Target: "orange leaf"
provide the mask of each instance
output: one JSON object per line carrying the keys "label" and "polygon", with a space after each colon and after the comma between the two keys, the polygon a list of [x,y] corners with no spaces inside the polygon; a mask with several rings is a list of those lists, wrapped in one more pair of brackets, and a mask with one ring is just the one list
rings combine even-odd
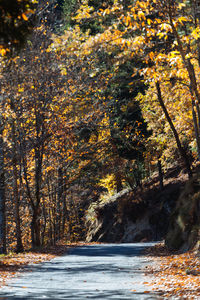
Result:
{"label": "orange leaf", "polygon": [[23,13],[22,12],[22,17],[26,22],[28,19],[28,17]]}

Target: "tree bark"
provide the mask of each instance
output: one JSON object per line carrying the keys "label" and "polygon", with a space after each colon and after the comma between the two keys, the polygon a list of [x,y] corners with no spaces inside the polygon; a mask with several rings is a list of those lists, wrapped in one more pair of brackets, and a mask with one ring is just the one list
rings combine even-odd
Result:
{"label": "tree bark", "polygon": [[63,190],[63,172],[61,167],[59,167],[58,170],[58,182],[57,199],[57,209],[56,207],[57,213],[56,211],[57,217],[56,223],[57,231],[57,239],[58,241],[61,237],[61,225],[62,215],[63,213],[61,209],[62,204]]}
{"label": "tree bark", "polygon": [[200,135],[199,128],[198,124],[197,117],[195,109],[195,102],[193,98],[192,99],[192,110],[193,120],[195,135],[197,146],[198,159],[200,160]]}
{"label": "tree bark", "polygon": [[13,142],[12,148],[12,152],[13,158],[12,156],[13,172],[13,187],[14,201],[15,211],[14,216],[15,214],[16,233],[16,241],[17,239],[16,252],[19,253],[24,251],[24,250],[22,242],[21,225],[20,214],[20,202],[19,198],[18,181],[17,161],[16,141],[16,137],[15,126],[14,120],[12,120],[12,144]]}
{"label": "tree bark", "polygon": [[63,210],[62,215],[62,236],[64,236],[65,232],[65,226],[67,214],[66,199],[67,183],[66,173],[64,173],[63,176],[63,187],[62,202],[62,212]]}
{"label": "tree bark", "polygon": [[164,185],[163,184],[163,174],[161,161],[162,160],[158,159],[158,168],[159,178],[160,186],[160,190],[163,190]]}
{"label": "tree bark", "polygon": [[31,224],[31,230],[32,246],[33,248],[38,247],[42,246],[41,245],[40,228],[40,212],[39,207],[34,207],[33,210],[33,212]]}
{"label": "tree bark", "polygon": [[0,128],[0,254],[5,254],[6,252],[6,219],[5,200],[5,188],[4,161],[3,141],[3,136],[2,138],[3,130],[3,126],[1,121]]}

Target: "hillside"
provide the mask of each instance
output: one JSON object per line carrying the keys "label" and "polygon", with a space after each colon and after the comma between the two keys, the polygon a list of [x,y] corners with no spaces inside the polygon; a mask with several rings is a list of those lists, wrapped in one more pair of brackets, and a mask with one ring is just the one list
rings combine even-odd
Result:
{"label": "hillside", "polygon": [[[124,190],[111,197],[103,197],[98,203],[92,204],[88,210],[87,219],[88,230],[87,235],[87,241],[110,242],[131,242],[154,241],[166,239],[166,244],[170,250],[187,250],[194,246],[198,239],[198,232],[200,228],[199,217],[199,212],[200,198],[198,193],[200,192],[199,179],[199,174],[196,174],[192,180],[188,181],[184,173],[183,174],[178,167],[170,169],[166,174],[164,180],[164,187],[160,189],[158,178],[153,180],[147,184],[144,184],[144,188],[136,191]],[[199,172],[197,168],[195,172]]]}

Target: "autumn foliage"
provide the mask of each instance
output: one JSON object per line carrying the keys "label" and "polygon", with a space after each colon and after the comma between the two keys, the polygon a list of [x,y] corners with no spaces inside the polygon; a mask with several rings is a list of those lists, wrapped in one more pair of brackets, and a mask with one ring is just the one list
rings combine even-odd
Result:
{"label": "autumn foliage", "polygon": [[[173,164],[180,164],[190,177],[192,176],[192,163],[200,159],[200,94],[199,90],[200,42],[199,6],[196,1],[111,1],[107,3],[86,0],[79,4],[74,2],[67,14],[67,27],[63,23],[59,31],[50,21],[57,6],[44,0],[35,11],[30,10],[32,5],[24,3],[17,18],[24,25],[33,14],[38,16],[31,35],[27,39],[24,49],[9,57],[9,41],[5,40],[1,47],[1,101],[0,105],[1,137],[1,150],[4,155],[0,159],[2,179],[2,194],[6,200],[6,233],[8,249],[15,249],[19,252],[26,248],[54,243],[61,238],[72,240],[84,239],[84,214],[91,201],[96,201],[102,191],[117,192],[127,186],[133,190],[138,187],[142,188],[143,181],[148,181],[154,172],[159,172],[162,182],[162,170]],[[8,10],[9,18],[16,18]]]}

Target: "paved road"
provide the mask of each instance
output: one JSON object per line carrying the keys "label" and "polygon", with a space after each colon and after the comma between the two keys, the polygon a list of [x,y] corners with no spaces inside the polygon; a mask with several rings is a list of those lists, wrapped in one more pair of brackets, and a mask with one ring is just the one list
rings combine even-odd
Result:
{"label": "paved road", "polygon": [[[143,273],[144,268],[150,263],[141,253],[149,244],[105,244],[79,247],[71,249],[69,254],[54,259],[51,261],[38,265],[28,267],[26,272],[19,277],[11,281],[8,286],[0,289],[0,299],[10,299],[14,300],[23,299],[29,300],[36,299],[68,299],[73,300],[96,299],[108,300],[112,299],[119,300],[126,299],[128,300],[133,299],[137,300],[148,299],[159,299],[151,291],[151,287],[142,283],[148,280]],[[144,291],[150,291],[148,294]]]}

